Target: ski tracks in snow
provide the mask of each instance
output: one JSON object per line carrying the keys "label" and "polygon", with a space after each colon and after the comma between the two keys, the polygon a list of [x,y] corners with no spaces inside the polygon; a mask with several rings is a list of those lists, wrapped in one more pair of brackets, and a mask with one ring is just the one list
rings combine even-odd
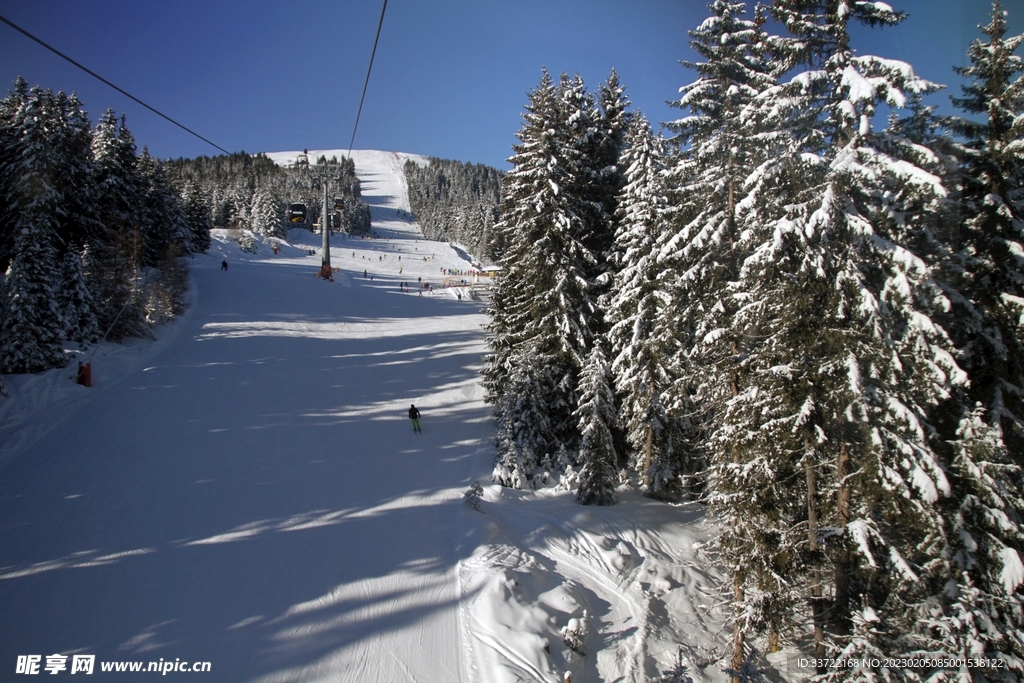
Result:
{"label": "ski tracks in snow", "polygon": [[[212,661],[215,680],[233,683],[392,682],[444,683],[467,680],[459,575],[461,495],[494,433],[476,376],[483,348],[479,307],[444,291],[421,297],[398,292],[398,280],[438,282],[441,268],[465,269],[469,264],[446,244],[426,242],[408,215],[400,158],[384,152],[357,155],[357,172],[365,181],[375,229],[386,239],[338,241],[332,248],[338,283],[315,279],[320,257],[308,253],[320,240],[296,230],[274,255],[265,243],[260,254],[242,253],[227,235],[216,235],[211,254],[195,258],[196,305],[155,343],[101,347],[93,367],[96,387],[77,387],[68,377],[72,368],[11,381],[12,396],[0,406],[0,457],[8,458],[0,484],[0,659],[12,665],[17,654],[86,652],[102,661],[123,659]],[[412,435],[406,415],[411,400],[423,411],[424,435]],[[222,257],[232,263],[228,272],[219,270]]]}
{"label": "ski tracks in snow", "polygon": [[[567,491],[516,492],[489,485],[476,518],[478,549],[462,566],[464,635],[472,638],[475,652],[471,670],[488,672],[480,681],[561,681],[564,673],[570,672],[574,683],[593,683],[606,680],[641,683],[657,676],[674,660],[677,647],[702,653],[722,649],[721,626],[726,616],[717,607],[717,587],[720,577],[706,566],[699,554],[705,536],[699,506],[667,506],[627,491],[620,492],[623,504],[607,508],[582,508]],[[573,620],[584,619],[583,654],[573,651],[563,640],[563,629]],[[695,680],[718,680],[721,674],[713,665],[706,671],[693,671]]]}

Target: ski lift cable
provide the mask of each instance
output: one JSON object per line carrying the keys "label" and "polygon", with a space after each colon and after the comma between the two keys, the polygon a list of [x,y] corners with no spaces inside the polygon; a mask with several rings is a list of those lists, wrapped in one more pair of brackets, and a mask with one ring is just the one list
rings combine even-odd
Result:
{"label": "ski lift cable", "polygon": [[230,155],[228,151],[144,102],[58,50],[1,15],[1,21],[90,75],[166,120],[224,153]]}
{"label": "ski lift cable", "polygon": [[350,158],[355,138],[368,85],[381,30],[385,14],[387,4],[387,0],[384,0],[373,47],[359,105],[348,152],[349,159]]}

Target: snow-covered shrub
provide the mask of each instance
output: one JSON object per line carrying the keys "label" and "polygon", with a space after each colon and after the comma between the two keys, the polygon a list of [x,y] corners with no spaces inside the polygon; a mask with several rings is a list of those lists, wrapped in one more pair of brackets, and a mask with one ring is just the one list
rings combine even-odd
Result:
{"label": "snow-covered shrub", "polygon": [[559,473],[559,480],[557,486],[557,490],[575,491],[579,484],[579,474],[575,466],[574,458],[562,444],[556,454],[554,467]]}
{"label": "snow-covered shrub", "polygon": [[252,232],[248,231],[241,231],[237,237],[240,249],[245,252],[254,254],[258,252],[258,243]]}
{"label": "snow-covered shrub", "polygon": [[483,495],[483,490],[479,482],[474,482],[469,489],[465,492],[463,498],[465,504],[477,511],[481,511],[481,502]]}
{"label": "snow-covered shrub", "polygon": [[656,679],[653,683],[692,683],[692,678],[688,675],[689,663],[683,652],[683,648],[680,646],[677,651],[675,660],[671,668],[664,671],[662,676]]}
{"label": "snow-covered shrub", "polygon": [[534,488],[540,488],[551,483],[552,477],[552,472],[556,470],[550,453],[545,453],[541,459],[539,471],[534,478]]}
{"label": "snow-covered shrub", "polygon": [[581,618],[571,618],[566,625],[561,631],[565,645],[571,650],[581,656],[586,656],[584,644],[586,633],[587,612],[585,609]]}

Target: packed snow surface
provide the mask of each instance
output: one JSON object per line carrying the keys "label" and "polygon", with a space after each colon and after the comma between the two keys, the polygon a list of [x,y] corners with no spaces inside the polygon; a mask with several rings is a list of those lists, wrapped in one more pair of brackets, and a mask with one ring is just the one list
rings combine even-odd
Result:
{"label": "packed snow surface", "polygon": [[[192,258],[192,306],[180,320],[157,331],[157,340],[100,345],[92,358],[93,388],[73,383],[73,368],[6,379],[11,396],[0,401],[0,680],[12,679],[19,655],[61,655],[81,654],[96,656],[96,679],[131,680],[123,674],[101,672],[102,662],[211,662],[206,679],[227,682],[544,681],[643,681],[657,679],[683,649],[694,681],[721,680],[726,648],[721,580],[702,550],[706,537],[699,506],[660,504],[623,487],[616,507],[583,507],[555,487],[524,493],[490,484],[495,427],[478,381],[486,319],[470,288],[441,289],[442,269],[470,269],[463,251],[424,239],[410,216],[402,164],[415,155],[359,150],[353,154],[378,239],[332,238],[333,283],[318,279],[320,237],[300,229],[252,254],[241,252],[232,233],[218,230],[210,253]],[[423,435],[413,434],[407,415],[413,402],[422,412]],[[280,164],[295,159],[295,152],[269,155]],[[313,161],[344,151],[310,151]]]}

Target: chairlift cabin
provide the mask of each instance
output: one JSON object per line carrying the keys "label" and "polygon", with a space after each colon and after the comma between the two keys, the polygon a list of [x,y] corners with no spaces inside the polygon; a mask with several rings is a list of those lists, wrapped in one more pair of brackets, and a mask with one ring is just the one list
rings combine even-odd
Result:
{"label": "chairlift cabin", "polygon": [[335,197],[333,201],[333,207],[335,211],[339,211],[343,210],[344,206],[344,197]]}
{"label": "chairlift cabin", "polygon": [[307,214],[305,205],[300,203],[290,204],[288,211],[288,215],[290,222],[297,223],[302,223],[306,222]]}

